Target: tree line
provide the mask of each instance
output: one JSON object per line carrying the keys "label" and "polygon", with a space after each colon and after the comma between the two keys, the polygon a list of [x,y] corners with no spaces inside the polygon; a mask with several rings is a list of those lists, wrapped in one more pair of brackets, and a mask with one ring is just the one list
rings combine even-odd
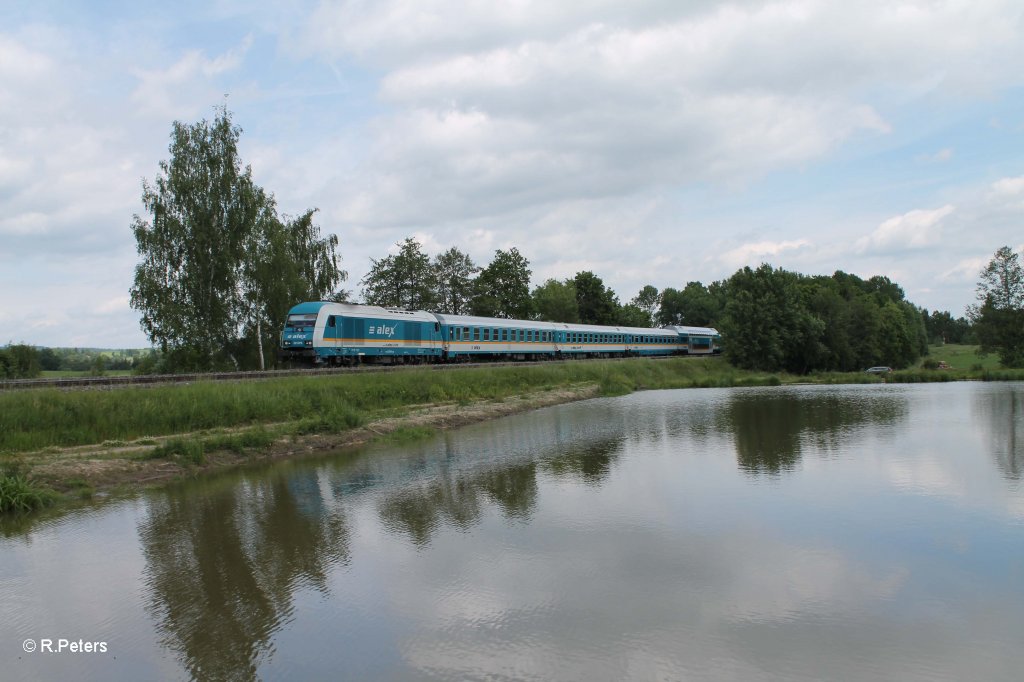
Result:
{"label": "tree line", "polygon": [[0,347],[0,378],[16,379],[39,377],[44,371],[59,372],[86,372],[92,375],[102,375],[110,371],[121,371],[150,372],[155,369],[158,359],[154,351],[147,349],[120,349],[116,350],[85,348],[61,348],[37,347],[21,343]]}
{"label": "tree line", "polygon": [[470,256],[454,246],[431,259],[417,240],[410,237],[396,245],[397,252],[384,258],[371,260],[370,272],[362,279],[362,300],[369,305],[425,310],[447,314],[606,325],[653,326],[659,292],[653,287],[647,286],[629,303],[621,304],[616,293],[604,284],[600,277],[589,271],[578,272],[574,277],[563,280],[551,279],[530,291],[531,273],[529,260],[515,247],[505,250],[497,249],[490,263],[483,267],[477,265]]}
{"label": "tree line", "polygon": [[[370,271],[361,281],[360,299],[367,304],[459,314],[575,323],[645,327],[665,325],[715,326],[724,334],[727,357],[741,368],[802,373],[824,370],[849,371],[873,365],[909,366],[928,350],[928,342],[972,343],[977,326],[992,350],[1009,338],[1024,292],[995,290],[966,319],[924,310],[907,301],[901,287],[883,276],[864,279],[839,271],[830,276],[807,276],[766,265],[738,270],[730,278],[706,284],[692,280],[680,288],[645,286],[626,303],[591,270],[563,279],[549,279],[531,289],[530,261],[517,248],[497,249],[488,265],[480,265],[455,246],[431,258],[411,236],[398,244],[395,253],[371,261]],[[255,184],[249,166],[243,166],[237,149],[240,132],[225,107],[219,107],[213,121],[173,125],[169,160],[160,162],[155,182],[143,181],[144,217],[136,215],[131,223],[140,258],[131,292],[131,304],[141,313],[141,325],[156,348],[160,371],[203,370],[224,367],[263,367],[272,356],[289,307],[304,300],[348,301],[353,296],[337,287],[345,280],[336,235],[321,235],[313,207],[294,217],[279,215],[274,195]],[[1016,276],[1007,257],[1001,275],[1005,281]],[[1006,361],[1021,361],[1009,352]]]}
{"label": "tree line", "polygon": [[680,289],[645,286],[626,304],[592,272],[584,271],[564,280],[550,279],[530,291],[530,263],[517,249],[497,250],[490,264],[478,268],[470,256],[453,247],[431,259],[411,236],[398,244],[397,254],[371,261],[371,270],[363,280],[362,298],[369,304],[459,314],[591,324],[632,326],[679,325],[718,327],[724,336],[727,357],[738,367],[769,371],[785,371],[802,374],[813,371],[853,371],[877,364],[906,368],[928,352],[929,341],[962,342],[969,340],[970,324],[962,318],[955,319],[947,312],[928,313],[906,300],[902,287],[881,275],[866,280],[840,271],[830,276],[807,276],[766,265],[738,270],[731,278],[706,285],[693,280]]}

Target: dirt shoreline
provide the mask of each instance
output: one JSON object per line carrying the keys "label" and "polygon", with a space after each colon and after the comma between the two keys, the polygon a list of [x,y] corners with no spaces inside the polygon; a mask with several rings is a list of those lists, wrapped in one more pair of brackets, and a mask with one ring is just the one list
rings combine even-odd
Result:
{"label": "dirt shoreline", "polygon": [[[269,446],[240,453],[222,450],[206,452],[203,464],[190,464],[177,458],[146,458],[148,454],[163,443],[176,438],[202,438],[206,433],[178,434],[131,443],[116,443],[60,449],[54,448],[24,455],[23,462],[29,475],[37,482],[71,496],[77,491],[86,495],[111,491],[130,492],[155,487],[184,478],[197,477],[257,463],[299,458],[332,450],[359,446],[382,438],[402,428],[420,428],[449,429],[549,406],[593,398],[600,394],[598,385],[586,384],[514,396],[500,401],[487,401],[462,405],[452,403],[417,406],[400,415],[379,418],[363,426],[333,434],[287,435],[274,440]],[[266,424],[268,428],[284,427],[288,424]]]}

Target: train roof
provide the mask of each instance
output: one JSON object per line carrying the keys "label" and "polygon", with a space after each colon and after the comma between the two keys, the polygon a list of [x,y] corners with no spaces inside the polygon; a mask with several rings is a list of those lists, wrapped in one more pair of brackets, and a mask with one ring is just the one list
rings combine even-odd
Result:
{"label": "train roof", "polygon": [[454,326],[502,326],[510,328],[536,329],[553,330],[559,327],[554,323],[543,321],[536,321],[512,319],[434,313],[434,315],[442,324]]}
{"label": "train roof", "polygon": [[434,314],[444,325],[459,326],[501,326],[512,328],[559,330],[578,332],[599,333],[626,333],[634,335],[675,335],[673,331],[655,328],[640,328],[620,326],[610,326],[510,319],[442,314]]}
{"label": "train roof", "polygon": [[351,317],[428,322],[433,323],[437,321],[433,314],[423,311],[412,311],[368,305],[328,302],[307,302],[296,305],[290,310],[290,314],[307,313],[313,313],[325,308],[329,314]]}
{"label": "train roof", "polygon": [[720,334],[717,329],[708,327],[689,326],[669,325],[664,328],[673,330],[679,333],[712,335],[713,336]]}

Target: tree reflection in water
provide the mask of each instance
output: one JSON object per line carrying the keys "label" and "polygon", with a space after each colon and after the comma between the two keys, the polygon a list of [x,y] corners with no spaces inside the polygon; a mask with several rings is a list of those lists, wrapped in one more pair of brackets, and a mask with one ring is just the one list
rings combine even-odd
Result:
{"label": "tree reflection in water", "polygon": [[291,618],[293,593],[300,583],[325,592],[328,572],[334,562],[348,563],[349,532],[340,511],[330,511],[319,493],[316,470],[258,476],[244,482],[228,477],[191,485],[151,498],[148,516],[140,525],[139,534],[146,561],[147,604],[162,635],[164,645],[177,653],[185,669],[195,679],[239,680],[254,679],[261,660],[272,652],[273,633]]}
{"label": "tree reflection in water", "polygon": [[794,469],[799,462],[804,446],[812,446],[821,453],[835,450],[845,443],[850,443],[853,429],[870,425],[892,424],[906,418],[908,407],[904,398],[891,395],[855,394],[832,392],[792,392],[776,389],[735,393],[717,416],[718,429],[734,439],[738,464],[741,470],[755,474],[773,474]]}
{"label": "tree reflection in water", "polygon": [[496,505],[506,519],[528,520],[536,506],[538,491],[537,475],[539,468],[555,477],[572,478],[591,485],[599,485],[608,475],[621,449],[622,438],[610,438],[556,448],[534,453],[535,459],[504,459],[504,465],[492,466],[482,471],[475,469],[461,470],[455,466],[443,466],[428,478],[411,482],[392,493],[384,495],[377,506],[385,528],[408,537],[419,547],[429,543],[434,533],[444,524],[465,529],[479,522],[486,502]]}
{"label": "tree reflection in water", "polygon": [[1020,481],[1022,465],[1024,461],[1024,398],[1020,385],[1010,384],[991,384],[975,393],[972,406],[975,418],[978,422],[987,422],[989,426],[986,432],[990,453],[1004,477],[1012,481]]}

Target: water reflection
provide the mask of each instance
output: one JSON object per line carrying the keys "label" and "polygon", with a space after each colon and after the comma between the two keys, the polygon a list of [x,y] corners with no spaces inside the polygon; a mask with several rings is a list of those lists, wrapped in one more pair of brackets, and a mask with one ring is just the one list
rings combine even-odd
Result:
{"label": "water reflection", "polygon": [[622,451],[622,439],[611,439],[589,444],[585,447],[577,447],[571,448],[566,452],[546,460],[544,464],[546,470],[557,477],[575,479],[589,485],[599,486],[608,476],[615,461]]}
{"label": "water reflection", "polygon": [[150,613],[154,617],[164,645],[177,653],[183,666],[194,679],[253,679],[261,659],[271,653],[273,635],[292,615],[292,594],[299,583],[325,592],[330,565],[348,561],[348,529],[340,511],[330,510],[320,494],[315,471],[307,471],[298,476],[279,474],[240,482],[229,479],[212,480],[153,497],[148,516],[138,529],[145,560]]}
{"label": "water reflection", "polygon": [[975,419],[984,420],[988,426],[986,433],[989,450],[1003,476],[1014,481],[1020,480],[1022,465],[1024,461],[1024,398],[1020,384],[991,384],[986,386],[986,390],[979,390],[973,397],[972,406]]}
{"label": "water reflection", "polygon": [[867,393],[851,394],[847,388],[843,393],[830,392],[762,390],[734,393],[717,416],[717,428],[734,439],[739,467],[746,472],[774,474],[796,468],[806,447],[828,454],[850,440],[855,427],[890,425],[905,419],[908,410],[905,397]]}
{"label": "water reflection", "polygon": [[[432,472],[430,477],[411,481],[384,494],[378,504],[378,512],[385,528],[409,538],[417,547],[428,544],[433,534],[445,524],[464,530],[479,522],[487,504],[495,504],[506,519],[528,521],[536,505],[538,492],[538,473],[542,471],[555,477],[579,481],[589,485],[599,485],[608,475],[622,448],[622,438],[599,438],[594,441],[563,443],[558,437],[553,444],[550,437],[560,432],[550,432],[547,446],[533,453],[498,453],[497,464],[488,464],[486,468],[461,466],[460,451],[454,447],[450,437],[425,445],[417,457],[419,469]],[[436,468],[428,464],[432,458],[441,462]],[[527,441],[532,441],[528,434],[523,434]],[[472,450],[466,456],[476,457]]]}
{"label": "water reflection", "polygon": [[[15,657],[14,679],[484,679],[1018,679],[1024,656],[1018,644],[1024,606],[1019,567],[1024,566],[1024,501],[1019,481],[1024,387],[963,384],[908,387],[803,387],[646,393],[553,408],[438,435],[410,446],[378,448],[208,480],[40,525],[22,540],[0,539],[0,640],[15,650],[25,637],[61,630],[106,638],[114,644],[108,658]],[[807,458],[800,474],[762,486],[758,477],[797,468]]]}

